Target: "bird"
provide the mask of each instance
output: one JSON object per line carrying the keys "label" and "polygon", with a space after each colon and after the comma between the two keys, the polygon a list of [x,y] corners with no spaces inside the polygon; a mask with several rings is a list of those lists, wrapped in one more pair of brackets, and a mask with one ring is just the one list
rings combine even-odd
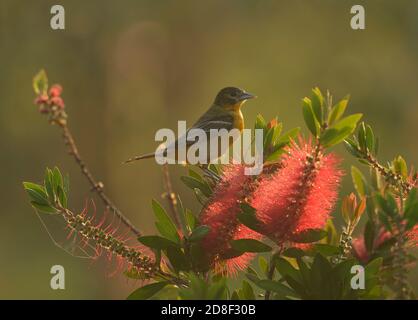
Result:
{"label": "bird", "polygon": [[[235,87],[225,87],[218,92],[212,104],[209,108],[186,132],[186,134],[178,138],[174,143],[174,145],[169,145],[165,147],[165,151],[174,147],[176,151],[180,140],[185,138],[191,129],[201,129],[206,133],[207,137],[208,145],[210,145],[210,130],[214,129],[218,130],[225,129],[229,132],[233,129],[238,129],[240,133],[244,128],[244,117],[242,113],[241,108],[246,101],[250,99],[256,98],[256,96],[242,89]],[[147,159],[155,157],[155,152],[133,157],[123,162],[126,163],[130,163],[138,160]],[[186,149],[195,142],[192,141],[186,141]]]}

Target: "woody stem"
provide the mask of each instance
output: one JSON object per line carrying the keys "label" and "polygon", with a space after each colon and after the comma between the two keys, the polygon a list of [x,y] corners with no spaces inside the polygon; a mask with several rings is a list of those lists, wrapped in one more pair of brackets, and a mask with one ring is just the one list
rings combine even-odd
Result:
{"label": "woody stem", "polygon": [[76,145],[73,137],[66,123],[58,123],[62,130],[62,135],[65,143],[69,149],[69,154],[72,155],[76,162],[80,168],[83,175],[85,176],[92,187],[92,191],[95,191],[106,207],[114,212],[124,225],[125,224],[136,236],[140,236],[141,234],[140,230],[133,225],[123,214],[115,205],[103,191],[104,186],[102,182],[96,180],[90,171],[86,164],[82,159],[79,153],[78,149]]}
{"label": "woody stem", "polygon": [[171,215],[174,220],[176,225],[180,227],[179,215],[177,207],[177,199],[176,195],[173,190],[169,171],[168,164],[164,164],[163,167],[163,177],[164,187],[166,192],[166,196],[168,200],[170,208]]}

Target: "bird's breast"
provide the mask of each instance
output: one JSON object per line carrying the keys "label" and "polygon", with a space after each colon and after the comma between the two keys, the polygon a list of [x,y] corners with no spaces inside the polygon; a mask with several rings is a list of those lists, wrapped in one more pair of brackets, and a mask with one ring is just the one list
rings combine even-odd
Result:
{"label": "bird's breast", "polygon": [[239,129],[241,132],[244,128],[244,120],[243,115],[241,111],[242,110],[238,110],[238,111],[234,113],[234,122],[233,127]]}

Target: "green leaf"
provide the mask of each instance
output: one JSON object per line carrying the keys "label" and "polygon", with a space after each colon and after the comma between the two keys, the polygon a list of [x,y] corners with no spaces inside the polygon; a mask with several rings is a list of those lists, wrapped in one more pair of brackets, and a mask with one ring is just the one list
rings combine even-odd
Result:
{"label": "green leaf", "polygon": [[366,128],[366,145],[368,150],[373,153],[375,150],[375,139],[373,131],[370,125],[367,125]]}
{"label": "green leaf", "polygon": [[203,194],[201,190],[197,188],[193,189],[193,192],[196,197],[196,198],[201,205],[204,206],[205,206],[205,205],[207,201],[207,197]]}
{"label": "green leaf", "polygon": [[190,168],[189,168],[188,172],[191,177],[202,182],[203,180],[202,176],[198,173]]}
{"label": "green leaf", "polygon": [[273,249],[271,247],[257,240],[253,239],[239,239],[237,240],[232,240],[231,243],[231,247],[235,250],[239,251],[240,252],[251,252],[258,253],[265,252],[269,252]]}
{"label": "green leaf", "polygon": [[242,295],[244,300],[255,300],[256,298],[252,287],[247,281],[243,280],[242,283]]}
{"label": "green leaf", "polygon": [[360,113],[356,113],[358,114],[353,114],[342,119],[332,126],[332,128],[339,130],[345,128],[352,128],[354,132],[354,130],[356,127],[358,122],[362,117],[363,115]]}
{"label": "green leaf", "polygon": [[189,241],[194,242],[196,242],[202,240],[210,231],[210,227],[206,225],[200,225],[202,226],[198,226],[192,233],[189,238]]}
{"label": "green leaf", "polygon": [[161,281],[163,282],[158,282],[143,286],[143,287],[137,289],[129,295],[127,299],[130,300],[145,300],[150,298],[153,296],[170,283],[167,281]]}
{"label": "green leaf", "polygon": [[33,79],[33,88],[37,96],[38,95],[43,94],[47,94],[48,86],[48,79],[45,71],[42,69],[37,73]]}
{"label": "green leaf", "polygon": [[333,283],[329,280],[333,279],[329,276],[332,272],[332,267],[328,260],[319,253],[314,256],[315,257],[311,267],[311,273],[310,277],[313,291],[315,296],[321,298],[326,299],[330,299],[332,296],[332,289]]}
{"label": "green leaf", "polygon": [[40,185],[29,182],[23,182],[23,184],[24,188],[31,199],[34,203],[44,206],[48,206],[50,205],[47,194],[44,188]]}
{"label": "green leaf", "polygon": [[[222,173],[221,169],[219,164],[210,163],[209,165],[208,163],[208,170],[209,170],[216,174],[217,175],[221,175]],[[203,177],[202,180],[204,180]]]}
{"label": "green leaf", "polygon": [[51,202],[54,202],[55,200],[55,196],[53,179],[53,175],[52,171],[48,168],[46,168],[44,179],[44,181],[45,189]]}
{"label": "green leaf", "polygon": [[418,219],[418,195],[417,188],[413,188],[409,193],[407,198],[405,202],[404,210],[405,214],[405,218],[407,219],[407,229],[411,228],[417,223]]}
{"label": "green leaf", "polygon": [[200,181],[192,177],[188,176],[183,176],[179,179],[181,179],[185,185],[192,189],[199,189],[206,197],[210,197],[212,193],[212,191],[207,183],[205,182]]}
{"label": "green leaf", "polygon": [[290,141],[291,140],[296,138],[296,137],[299,133],[301,128],[300,127],[296,127],[287,131],[282,135],[279,137],[276,143],[278,145],[282,144],[285,145],[289,143]]}
{"label": "green leaf", "polygon": [[140,280],[144,280],[148,279],[148,275],[141,271],[136,268],[132,268],[123,272],[123,274],[127,277],[131,279]]}
{"label": "green leaf", "polygon": [[315,117],[320,124],[323,122],[323,116],[324,110],[323,112],[324,106],[324,99],[322,94],[319,88],[317,87],[312,90],[313,93],[311,97],[311,102]]}
{"label": "green leaf", "polygon": [[266,158],[265,162],[275,162],[279,160],[281,155],[285,152],[284,148],[285,144],[284,146],[279,146],[279,148],[278,148],[269,154]]}
{"label": "green leaf", "polygon": [[335,145],[341,142],[354,131],[350,128],[349,127],[345,127],[345,128],[338,130],[339,129],[330,128],[325,130],[321,136],[320,139],[322,146],[327,148]]}
{"label": "green leaf", "polygon": [[267,124],[265,120],[262,116],[261,114],[258,114],[256,118],[255,125],[255,129],[261,129],[265,130],[267,126]]}
{"label": "green leaf", "polygon": [[320,243],[324,243],[332,245],[338,245],[339,243],[339,236],[337,233],[337,231],[332,219],[328,219],[325,226],[324,230],[328,233],[327,237],[323,239],[324,240]]}
{"label": "green leaf", "polygon": [[231,300],[235,301],[240,300],[237,290],[235,290],[232,294],[230,300]]}
{"label": "green leaf", "polygon": [[187,209],[185,210],[186,222],[190,230],[194,230],[196,226],[197,222],[197,219],[195,215],[194,215],[190,209]]}
{"label": "green leaf", "polygon": [[265,279],[263,280],[259,279],[257,275],[247,273],[246,276],[249,280],[255,284],[260,288],[267,291],[271,291],[279,294],[283,296],[283,297],[288,296],[295,296],[295,292],[290,288],[278,282],[270,280]]}
{"label": "green leaf", "polygon": [[367,252],[372,252],[375,239],[375,227],[372,221],[370,220],[368,220],[365,226],[364,235],[364,241]]}
{"label": "green leaf", "polygon": [[186,216],[185,210],[183,206],[183,204],[179,195],[177,195],[177,205],[179,222],[182,231],[184,235],[187,235],[190,231],[187,224],[186,220]]}
{"label": "green leaf", "polygon": [[320,140],[321,144],[325,147],[329,147],[335,145],[339,143],[345,139],[352,133],[353,133],[356,127],[357,123],[361,118],[363,114],[354,114],[344,118],[331,127],[325,130],[323,134],[321,135]]}
{"label": "green leaf", "polygon": [[387,230],[392,233],[393,232],[391,224],[389,221],[388,217],[383,211],[379,211],[378,215],[379,217],[380,222],[385,226],[386,230]]}
{"label": "green leaf", "polygon": [[296,259],[300,272],[301,273],[304,287],[309,291],[311,287],[311,283],[310,270],[308,266],[305,263],[302,258],[296,258]]}
{"label": "green leaf", "polygon": [[380,194],[376,194],[376,198],[377,202],[384,212],[389,216],[393,217],[397,215],[398,214],[398,210],[396,201],[391,194],[387,193],[385,198],[381,195]]}
{"label": "green leaf", "polygon": [[189,271],[190,269],[190,262],[186,257],[185,255],[180,248],[173,246],[169,246],[165,251],[168,258],[171,264],[175,270],[176,272],[183,271]]}
{"label": "green leaf", "polygon": [[315,137],[317,137],[319,133],[320,129],[320,123],[317,121],[312,108],[312,103],[310,99],[305,97],[302,101],[302,106],[303,116],[306,124],[308,128]]}
{"label": "green leaf", "polygon": [[288,276],[295,280],[295,281],[300,282],[302,281],[301,274],[300,276],[299,271],[292,266],[289,261],[283,258],[279,257],[280,258],[275,259],[275,266],[278,271],[282,277],[284,277]]}
{"label": "green leaf", "polygon": [[406,229],[409,230],[413,228],[418,222],[418,202],[415,202],[409,209],[408,211],[405,211],[405,216],[407,220]]}
{"label": "green leaf", "polygon": [[328,124],[331,125],[332,125],[340,119],[344,113],[348,104],[349,99],[349,95],[341,100],[334,106],[333,107],[328,117]]}
{"label": "green leaf", "polygon": [[365,275],[366,279],[370,279],[372,277],[377,276],[379,271],[381,267],[383,262],[383,258],[382,257],[378,257],[367,264],[365,268]]}
{"label": "green leaf", "polygon": [[268,274],[269,264],[267,261],[265,257],[261,256],[260,256],[258,260],[259,266],[262,272],[263,271],[266,275]]}
{"label": "green leaf", "polygon": [[395,173],[399,174],[400,175],[404,178],[407,178],[408,176],[408,170],[406,162],[402,156],[399,156],[395,158],[395,159],[393,162],[392,161],[393,165]]}
{"label": "green leaf", "polygon": [[62,207],[67,208],[67,196],[64,191],[62,187],[60,185],[57,189],[57,193],[58,199]]}
{"label": "green leaf", "polygon": [[273,144],[273,140],[275,129],[277,127],[273,127],[269,129],[268,128],[267,133],[264,138],[263,146],[265,150],[269,149]]}
{"label": "green leaf", "polygon": [[256,231],[259,230],[260,223],[257,218],[255,213],[255,209],[248,204],[244,202],[240,204],[240,206],[242,210],[237,216],[238,220],[243,224],[249,228]]}
{"label": "green leaf", "polygon": [[295,292],[292,296],[295,296],[295,294],[299,295],[302,299],[306,297],[307,293],[306,294],[306,289],[303,285],[296,281],[292,278],[288,276],[287,276],[283,278],[286,282],[294,291]]}
{"label": "green leaf", "polygon": [[52,172],[53,174],[53,180],[54,190],[57,194],[59,186],[63,191],[63,179],[60,170],[56,167],[55,167]]}
{"label": "green leaf", "polygon": [[315,250],[322,254],[324,256],[332,256],[340,254],[341,252],[340,248],[338,246],[334,246],[334,245],[318,243],[314,245]]}
{"label": "green leaf", "polygon": [[209,300],[220,300],[228,298],[226,292],[227,294],[226,278],[222,278],[218,281],[215,281],[215,279],[212,279],[213,283],[209,286],[206,299]]}
{"label": "green leaf", "polygon": [[326,231],[322,229],[307,229],[302,232],[296,236],[293,240],[294,242],[301,243],[310,243],[318,241],[322,239],[327,236],[327,231]]}
{"label": "green leaf", "polygon": [[244,252],[236,250],[232,248],[230,248],[228,249],[220,255],[222,259],[222,260],[226,260],[235,258],[241,256]]}
{"label": "green leaf", "polygon": [[344,145],[348,152],[352,155],[357,158],[361,158],[362,157],[362,153],[358,150],[357,142],[352,139],[348,138],[344,140]]}
{"label": "green leaf", "polygon": [[300,258],[306,256],[306,252],[303,250],[302,249],[293,247],[294,248],[289,248],[283,251],[283,256],[291,258]]}
{"label": "green leaf", "polygon": [[353,184],[359,196],[361,197],[366,195],[366,182],[365,178],[361,172],[357,167],[353,166],[351,168],[351,173]]}
{"label": "green leaf", "polygon": [[157,220],[156,225],[157,228],[161,234],[163,236],[172,241],[176,243],[180,243],[180,239],[175,225],[164,209],[157,201],[153,199],[152,202],[152,207]]}
{"label": "green leaf", "polygon": [[43,213],[52,214],[56,214],[57,212],[58,211],[54,208],[48,205],[42,205],[37,203],[33,201],[31,201],[31,205],[38,211]]}
{"label": "green leaf", "polygon": [[175,246],[178,245],[174,242],[168,239],[155,235],[150,235],[148,236],[141,236],[137,238],[139,242],[140,242],[146,246],[151,248],[153,249],[164,250],[171,246]]}
{"label": "green leaf", "polygon": [[[281,133],[283,128],[283,124],[280,122],[278,123],[273,128],[273,132],[271,140],[271,144],[274,145],[276,145],[278,140],[279,140],[280,136]],[[277,117],[276,118],[277,120]]]}
{"label": "green leaf", "polygon": [[277,281],[274,281],[266,279],[263,279],[254,284],[258,285],[257,286],[264,290],[274,292],[279,294],[283,296],[294,296],[295,292],[290,288],[283,284]]}
{"label": "green leaf", "polygon": [[361,150],[365,151],[367,150],[366,139],[366,131],[365,124],[363,121],[359,126],[358,134],[358,138],[359,146]]}

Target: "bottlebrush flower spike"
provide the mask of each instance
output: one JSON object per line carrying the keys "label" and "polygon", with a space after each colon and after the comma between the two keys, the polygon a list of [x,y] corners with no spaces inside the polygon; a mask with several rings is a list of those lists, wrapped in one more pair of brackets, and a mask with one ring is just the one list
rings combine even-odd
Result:
{"label": "bottlebrush flower spike", "polygon": [[240,211],[240,201],[243,200],[254,180],[252,176],[245,175],[244,171],[245,167],[242,165],[228,165],[224,170],[222,180],[218,185],[214,191],[211,202],[204,208],[200,216],[200,224],[210,226],[210,232],[202,241],[202,246],[209,260],[218,271],[225,272],[230,275],[234,275],[237,271],[245,268],[253,258],[254,254],[246,253],[240,256],[229,259],[225,256],[230,249],[229,242],[233,240],[245,238],[260,239],[261,235],[239,223],[237,215]]}
{"label": "bottlebrush flower spike", "polygon": [[415,225],[407,234],[408,241],[410,246],[413,247],[418,247],[418,225]]}
{"label": "bottlebrush flower spike", "polygon": [[342,173],[338,168],[339,160],[332,154],[325,155],[312,147],[311,142],[307,142],[300,138],[300,146],[293,142],[282,159],[282,168],[275,173],[269,178],[264,178],[259,182],[259,186],[254,193],[250,202],[251,206],[255,208],[258,220],[262,222],[261,232],[269,237],[279,244],[293,240],[302,232],[308,229],[324,227],[337,198],[337,191]]}

